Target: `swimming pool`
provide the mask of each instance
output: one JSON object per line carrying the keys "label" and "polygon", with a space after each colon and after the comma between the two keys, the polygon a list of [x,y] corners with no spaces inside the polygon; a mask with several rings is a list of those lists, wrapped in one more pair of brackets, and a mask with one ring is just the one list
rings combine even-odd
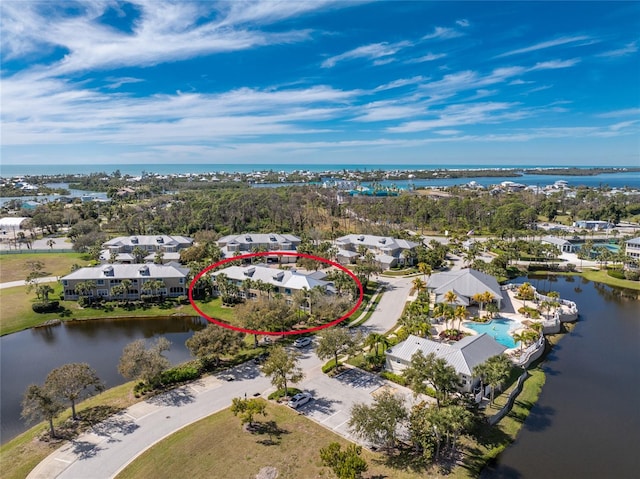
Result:
{"label": "swimming pool", "polygon": [[515,348],[517,344],[509,333],[510,330],[517,324],[511,320],[502,318],[498,318],[486,323],[465,322],[464,325],[468,328],[480,333],[486,333],[508,348]]}

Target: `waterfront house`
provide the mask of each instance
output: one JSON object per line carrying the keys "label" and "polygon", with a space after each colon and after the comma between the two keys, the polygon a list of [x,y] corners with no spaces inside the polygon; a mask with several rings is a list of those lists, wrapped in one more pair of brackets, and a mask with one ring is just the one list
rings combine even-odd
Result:
{"label": "waterfront house", "polygon": [[614,224],[608,221],[592,220],[581,220],[574,222],[573,227],[596,231],[615,228]]}
{"label": "waterfront house", "polygon": [[503,296],[500,287],[496,279],[492,276],[473,269],[464,269],[457,271],[450,271],[438,273],[429,277],[426,288],[436,296],[435,303],[445,303],[444,298],[447,292],[452,291],[456,294],[458,303],[462,305],[467,306],[474,302],[473,296],[488,291],[492,294],[497,305],[500,309]]}
{"label": "waterfront house", "polygon": [[394,346],[386,351],[386,369],[395,374],[401,374],[410,365],[412,356],[420,350],[425,357],[432,352],[437,358],[443,359],[456,370],[460,380],[458,388],[460,392],[471,392],[480,380],[473,376],[473,369],[484,362],[489,358],[503,353],[507,348],[485,333],[477,335],[467,336],[460,340],[451,344],[435,341],[411,335],[404,341]]}
{"label": "waterfront house", "polygon": [[338,247],[337,260],[342,264],[354,263],[360,255],[361,246],[373,253],[377,262],[385,269],[401,265],[413,263],[414,252],[419,243],[391,237],[357,234],[351,234],[336,239],[334,244]]}
{"label": "waterfront house", "polygon": [[181,236],[157,235],[135,235],[131,236],[113,238],[102,245],[104,249],[101,253],[100,260],[107,261],[114,257],[116,263],[131,264],[137,262],[133,252],[138,248],[146,252],[144,259],[145,262],[154,262],[157,253],[162,253],[163,263],[176,262],[180,261],[180,250],[190,247],[193,243],[193,239]]}
{"label": "waterfront house", "polygon": [[222,251],[222,255],[226,258],[241,254],[248,254],[258,252],[270,252],[275,254],[267,255],[267,261],[277,261],[281,263],[292,263],[296,261],[296,256],[280,255],[274,253],[281,252],[295,252],[301,241],[299,237],[289,234],[284,234],[270,233],[266,234],[252,233],[247,233],[239,235],[228,235],[221,238],[216,242]]}
{"label": "waterfront house", "polygon": [[130,287],[125,295],[125,299],[138,300],[149,291],[144,287],[145,283],[152,281],[158,281],[162,283],[161,287],[153,289],[152,293],[160,296],[171,297],[186,296],[188,289],[187,278],[190,270],[176,263],[172,263],[164,265],[150,264],[112,264],[81,268],[61,278],[65,300],[77,300],[79,295],[75,288],[79,283],[89,284],[93,286],[86,296],[110,299],[121,299],[120,295],[112,296],[112,287],[119,285],[125,280],[130,280]]}

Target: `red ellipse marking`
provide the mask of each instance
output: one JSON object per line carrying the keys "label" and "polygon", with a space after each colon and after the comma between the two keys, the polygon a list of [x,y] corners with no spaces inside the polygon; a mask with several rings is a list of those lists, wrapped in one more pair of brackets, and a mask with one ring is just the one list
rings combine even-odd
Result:
{"label": "red ellipse marking", "polygon": [[[201,271],[190,283],[188,293],[189,300],[192,306],[199,314],[210,322],[229,329],[250,334],[278,336],[285,335],[294,335],[307,333],[324,329],[338,324],[351,316],[359,307],[362,303],[364,298],[364,292],[362,283],[351,271],[338,263],[324,258],[308,254],[295,252],[257,252],[224,259],[209,266]],[[344,315],[337,319],[319,326],[302,330],[288,331],[278,332],[253,330],[234,326],[207,315],[194,303],[193,294],[193,288],[196,282],[205,274],[209,271],[221,265],[234,261],[263,256],[273,256],[271,255],[286,256],[296,256],[313,259],[319,261],[332,265],[347,273],[357,284],[359,291],[359,297],[355,306]]]}

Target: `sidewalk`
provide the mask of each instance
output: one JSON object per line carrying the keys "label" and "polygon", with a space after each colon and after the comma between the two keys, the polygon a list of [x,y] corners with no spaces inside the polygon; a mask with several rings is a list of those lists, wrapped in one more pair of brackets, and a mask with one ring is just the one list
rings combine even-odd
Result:
{"label": "sidewalk", "polygon": [[[25,286],[26,282],[27,281],[21,280],[15,281],[10,282],[0,283],[0,289],[10,288],[15,287],[21,286]],[[37,279],[38,284],[42,283],[54,282],[58,281],[58,277],[42,277]]]}

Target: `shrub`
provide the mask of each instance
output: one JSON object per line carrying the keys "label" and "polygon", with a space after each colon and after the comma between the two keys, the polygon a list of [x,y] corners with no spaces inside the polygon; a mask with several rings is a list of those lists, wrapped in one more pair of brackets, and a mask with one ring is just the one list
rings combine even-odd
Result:
{"label": "shrub", "polygon": [[322,372],[326,374],[333,370],[335,367],[341,363],[336,364],[335,361],[335,359],[332,359],[326,363],[322,366]]}
{"label": "shrub", "polygon": [[189,300],[187,296],[178,296],[176,299],[177,303],[182,305],[190,303],[189,302]]}
{"label": "shrub", "polygon": [[90,297],[84,296],[80,296],[78,299],[78,304],[82,307],[89,307],[92,303],[92,301]]}
{"label": "shrub", "polygon": [[565,266],[566,271],[572,272],[576,271],[576,265],[572,263],[567,263]]}
{"label": "shrub", "polygon": [[381,377],[390,381],[394,382],[403,386],[407,385],[406,379],[402,376],[392,373],[388,371],[384,371],[380,373]]}
{"label": "shrub", "polygon": [[[268,396],[269,401],[270,400],[278,400],[286,395],[284,389],[279,389]],[[292,396],[301,392],[303,392],[302,391],[296,388],[290,387],[287,388],[288,392],[288,396]]]}
{"label": "shrub", "polygon": [[640,278],[640,272],[636,271],[628,270],[624,272],[624,278],[628,280],[634,281],[638,281]]}
{"label": "shrub", "polygon": [[47,313],[54,312],[58,311],[59,307],[59,301],[50,301],[48,302],[37,302],[32,304],[32,308],[34,312],[39,313]]}
{"label": "shrub", "polygon": [[608,276],[618,279],[625,279],[625,274],[620,270],[609,269],[607,272]]}
{"label": "shrub", "polygon": [[200,372],[198,368],[194,366],[178,366],[164,371],[160,374],[159,381],[162,385],[166,386],[180,383],[196,379],[200,377]]}

